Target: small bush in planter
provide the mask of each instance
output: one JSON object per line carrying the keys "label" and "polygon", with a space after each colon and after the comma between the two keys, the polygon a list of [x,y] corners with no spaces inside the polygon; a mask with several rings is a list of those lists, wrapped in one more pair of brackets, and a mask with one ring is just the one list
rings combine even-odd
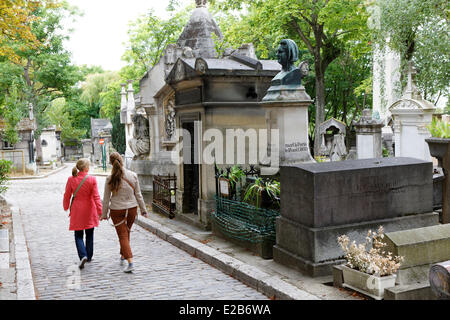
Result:
{"label": "small bush in planter", "polygon": [[[377,300],[384,299],[384,289],[395,286],[396,273],[400,267],[403,257],[393,257],[391,252],[381,251],[385,244],[381,241],[384,236],[382,227],[380,227],[377,233],[369,230],[365,243],[356,244],[354,240],[351,244],[348,236],[344,235],[338,237],[338,241],[345,254],[346,264],[342,266],[343,279],[344,281],[343,286],[348,287],[352,289],[368,295]],[[373,245],[368,251],[367,248],[371,244]]]}
{"label": "small bush in planter", "polygon": [[259,208],[271,208],[278,209],[280,206],[280,182],[275,180],[264,181],[261,177],[257,177],[254,182],[247,186],[247,188],[243,200],[244,201],[254,205]]}
{"label": "small bush in planter", "polygon": [[[338,242],[345,253],[345,258],[347,261],[347,266],[353,269],[372,275],[383,276],[392,275],[396,273],[400,267],[403,257],[397,256],[393,257],[391,252],[382,251],[382,248],[387,245],[381,241],[384,237],[384,231],[382,226],[380,226],[378,232],[373,232],[369,229],[365,243],[360,244],[356,244],[354,240],[351,244],[347,235],[338,236]],[[372,244],[371,248],[368,250],[366,249]]]}

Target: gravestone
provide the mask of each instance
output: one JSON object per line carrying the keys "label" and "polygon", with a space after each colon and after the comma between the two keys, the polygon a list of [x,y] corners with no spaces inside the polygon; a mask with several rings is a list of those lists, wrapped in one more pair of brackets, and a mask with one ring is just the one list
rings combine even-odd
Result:
{"label": "gravestone", "polygon": [[372,118],[372,111],[369,109],[364,109],[360,118],[357,122],[354,122],[354,125],[356,132],[357,159],[380,158],[383,156],[382,151],[382,127],[384,126],[383,121]]}
{"label": "gravestone", "polygon": [[433,196],[432,163],[412,158],[382,158],[293,165],[281,167],[281,211],[276,223],[276,244],[274,248],[274,260],[280,263],[292,266],[313,276],[327,275],[331,273],[331,266],[342,262],[343,252],[337,242],[337,237],[345,234],[359,242],[363,242],[369,229],[375,230],[381,225],[389,232],[433,225],[438,224],[438,213],[433,213]]}
{"label": "gravestone", "polygon": [[394,103],[389,109],[392,115],[394,126],[395,152],[395,157],[413,157],[427,161],[431,161],[431,157],[428,145],[424,140],[432,136],[426,126],[431,125],[433,115],[436,109],[432,103],[423,99],[416,87],[414,81],[415,70],[410,61],[408,72],[408,83],[402,98]]}
{"label": "gravestone", "polygon": [[[334,118],[331,118],[327,120],[320,124],[319,129],[321,144],[319,151],[319,156],[326,156],[331,158],[331,153],[333,146],[335,149],[338,144],[341,150],[341,157],[345,157],[347,153],[347,149],[345,145],[345,141],[341,141],[335,141],[340,139],[340,135],[345,140],[346,132],[346,124]],[[331,161],[337,161],[336,157],[335,159]],[[331,134],[329,133],[331,130]]]}

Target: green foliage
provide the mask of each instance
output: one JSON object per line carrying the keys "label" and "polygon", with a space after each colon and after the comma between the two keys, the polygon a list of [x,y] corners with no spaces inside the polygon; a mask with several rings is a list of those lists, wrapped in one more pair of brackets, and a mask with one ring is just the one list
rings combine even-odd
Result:
{"label": "green foliage", "polygon": [[9,89],[9,94],[5,95],[4,100],[4,104],[0,106],[0,116],[5,122],[5,128],[2,134],[2,139],[8,142],[12,145],[16,144],[19,140],[19,136],[16,127],[19,122],[22,118],[26,109],[26,105],[24,101],[21,101],[17,86],[14,83]]}
{"label": "green foliage", "polygon": [[[8,112],[13,119],[12,124],[17,121],[17,117],[21,118],[28,114],[28,104],[32,104],[38,128],[34,133],[37,138],[40,134],[41,130],[50,124],[49,119],[46,112],[54,99],[61,97],[70,97],[73,93],[75,83],[82,79],[78,68],[72,65],[69,52],[64,48],[63,41],[68,38],[64,32],[63,19],[74,15],[75,11],[63,2],[60,6],[38,7],[32,12],[34,18],[31,24],[30,29],[40,45],[36,46],[24,46],[19,39],[13,48],[16,55],[20,58],[13,61],[0,60],[0,105],[5,101],[6,97],[11,95],[11,90],[14,86],[17,90],[15,106]],[[18,107],[23,114],[19,117],[19,112],[15,111]],[[11,129],[10,139],[15,139]]]}
{"label": "green foliage", "polygon": [[115,150],[121,154],[125,154],[126,147],[125,134],[125,127],[124,125],[120,123],[120,113],[118,113],[113,119],[112,124],[113,128],[111,132],[112,139],[112,143]]}
{"label": "green foliage", "polygon": [[0,159],[0,194],[2,194],[6,192],[8,188],[7,185],[8,179],[9,181],[8,176],[11,172],[12,168],[13,165],[11,161],[7,160]]}
{"label": "green foliage", "polygon": [[257,177],[253,183],[249,184],[247,188],[244,196],[243,201],[251,204],[255,204],[255,206],[259,208],[261,205],[261,201],[264,193],[271,198],[272,203],[279,207],[280,203],[279,201],[280,197],[280,185],[279,181],[273,180],[265,180],[261,177]]}
{"label": "green foliage", "polygon": [[440,120],[435,119],[434,117],[430,126],[429,124],[427,127],[431,133],[432,137],[441,138],[445,138],[449,139],[450,137],[450,124]]}
{"label": "green foliage", "polygon": [[400,54],[402,62],[403,80],[406,76],[406,64],[409,60],[413,61],[418,71],[415,82],[426,100],[439,94],[448,94],[448,71],[450,67],[450,53],[448,49],[450,45],[448,17],[448,0],[442,0],[377,0],[379,9],[377,12],[379,16],[375,23],[375,40],[382,50],[386,46]]}
{"label": "green foliage", "polygon": [[[281,39],[289,38],[295,41],[299,46],[302,60],[309,60],[312,72],[311,77],[304,82],[306,89],[310,96],[315,97],[314,105],[310,110],[310,116],[311,134],[318,131],[318,127],[314,124],[323,122],[331,109],[336,108],[341,104],[347,103],[347,109],[350,101],[354,108],[359,97],[354,97],[354,89],[370,76],[370,66],[364,65],[365,70],[362,75],[349,80],[341,76],[341,80],[353,82],[348,91],[331,103],[327,100],[330,86],[327,82],[326,75],[332,63],[343,55],[348,56],[339,62],[344,62],[352,67],[360,63],[359,59],[369,54],[371,50],[369,43],[370,37],[367,24],[369,14],[363,0],[341,1],[324,1],[308,0],[304,1],[290,0],[212,0],[214,8],[230,14],[218,20],[224,35],[224,42],[235,48],[239,47],[243,43],[250,42],[254,43],[259,58],[275,58],[276,47]],[[321,143],[317,138],[314,146],[316,153]],[[341,117],[346,120],[347,114],[356,114],[345,110]],[[338,95],[344,91],[336,88],[334,92]],[[242,10],[242,15],[237,14],[231,10]]]}
{"label": "green foliage", "polygon": [[236,184],[241,181],[242,178],[246,176],[243,170],[240,166],[236,165],[235,165],[229,169],[231,170],[221,169],[217,168],[217,164],[216,167],[219,172],[219,176],[228,179],[232,188],[235,188]]}
{"label": "green foliage", "polygon": [[61,139],[63,143],[74,140],[78,141],[83,138],[86,134],[86,129],[74,127],[71,118],[70,110],[68,110],[67,104],[65,98],[58,98],[53,101],[47,113],[50,122],[54,125],[61,129]]}
{"label": "green foliage", "polygon": [[176,6],[172,1],[166,10],[171,13],[168,19],[162,19],[156,16],[153,9],[130,24],[130,28],[128,32],[129,39],[126,50],[122,58],[125,61],[136,71],[136,76],[141,77],[152,67],[157,63],[160,58],[162,52],[169,43],[174,43],[178,38],[189,17],[188,7],[176,12]]}

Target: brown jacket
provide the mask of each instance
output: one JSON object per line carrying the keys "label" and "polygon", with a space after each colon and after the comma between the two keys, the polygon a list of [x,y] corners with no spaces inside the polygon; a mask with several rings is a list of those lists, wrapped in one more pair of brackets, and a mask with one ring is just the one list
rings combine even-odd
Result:
{"label": "brown jacket", "polygon": [[147,212],[144,200],[142,196],[138,179],[136,173],[135,173],[124,168],[124,178],[128,180],[134,187],[134,189],[122,178],[121,184],[116,194],[112,194],[109,184],[111,177],[112,176],[108,176],[105,182],[104,194],[103,199],[103,203],[102,218],[107,218],[108,213],[109,209],[118,210],[122,210],[131,208],[139,206],[141,213]]}

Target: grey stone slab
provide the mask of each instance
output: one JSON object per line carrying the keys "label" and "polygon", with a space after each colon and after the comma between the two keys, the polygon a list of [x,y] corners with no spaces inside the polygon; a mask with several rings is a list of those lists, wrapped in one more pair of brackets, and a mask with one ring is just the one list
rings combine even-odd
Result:
{"label": "grey stone slab", "polygon": [[384,300],[437,300],[433,293],[430,286],[429,281],[424,282],[417,283],[406,285],[397,285],[391,288],[385,289],[384,296]]}
{"label": "grey stone slab", "polygon": [[287,219],[281,216],[276,219],[276,231],[277,243],[276,247],[281,248],[289,252],[313,263],[319,263],[336,259],[343,256],[344,253],[337,242],[337,238],[341,235],[346,234],[349,238],[357,242],[364,242],[368,230],[376,230],[381,224],[387,232],[410,229],[425,226],[430,226],[438,224],[438,213],[428,213],[417,215],[371,221],[356,224],[340,225],[335,227],[311,228]]}
{"label": "grey stone slab", "polygon": [[386,233],[384,241],[387,245],[386,250],[391,252],[395,255],[399,255],[404,257],[401,269],[428,264],[450,260],[450,224],[441,224],[443,225],[438,225]]}
{"label": "grey stone slab", "polygon": [[429,212],[433,211],[433,190],[432,163],[412,158],[402,158],[389,158],[354,160],[336,162],[305,164],[281,167],[281,182],[283,189],[281,196],[281,216],[313,228],[341,225]]}

